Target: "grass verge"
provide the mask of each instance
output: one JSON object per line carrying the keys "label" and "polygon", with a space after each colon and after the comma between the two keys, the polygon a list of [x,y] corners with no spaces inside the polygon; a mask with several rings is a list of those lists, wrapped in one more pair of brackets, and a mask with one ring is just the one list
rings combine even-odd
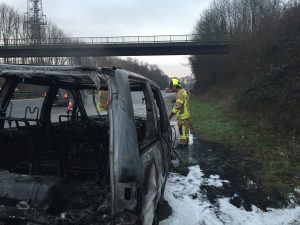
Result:
{"label": "grass verge", "polygon": [[246,122],[247,118],[240,119],[220,105],[214,103],[201,100],[199,97],[191,96],[190,101],[192,128],[201,138],[212,142],[221,143],[227,146],[238,154],[243,155],[246,159],[254,161],[263,166],[254,169],[253,173],[258,179],[263,189],[268,195],[272,196],[275,192],[280,194],[285,199],[277,206],[282,206],[286,201],[289,194],[293,192],[295,188],[300,186],[300,176],[299,151],[291,151],[283,144],[285,140],[279,140],[273,135],[261,129],[250,121]]}

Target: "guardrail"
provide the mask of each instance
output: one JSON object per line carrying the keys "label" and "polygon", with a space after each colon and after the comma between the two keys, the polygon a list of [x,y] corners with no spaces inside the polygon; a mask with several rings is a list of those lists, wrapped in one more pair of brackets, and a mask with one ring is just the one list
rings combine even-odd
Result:
{"label": "guardrail", "polygon": [[165,35],[143,36],[126,36],[104,37],[79,37],[57,38],[46,38],[40,42],[29,39],[0,39],[0,46],[15,46],[38,45],[66,45],[71,44],[69,45],[96,44],[124,44],[147,43],[167,43],[190,42],[201,42],[205,43],[210,42],[225,42],[229,41],[229,36],[225,35],[220,37],[212,36],[202,36],[200,39],[198,35],[189,34],[187,35]]}

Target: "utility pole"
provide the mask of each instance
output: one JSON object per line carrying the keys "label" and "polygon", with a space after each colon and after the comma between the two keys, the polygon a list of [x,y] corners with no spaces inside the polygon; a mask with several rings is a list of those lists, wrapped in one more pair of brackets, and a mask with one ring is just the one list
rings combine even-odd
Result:
{"label": "utility pole", "polygon": [[46,17],[43,13],[42,4],[42,0],[27,0],[27,16],[26,20],[28,32],[29,40],[29,44],[38,45],[42,43],[45,38],[45,25],[47,24],[46,19]]}

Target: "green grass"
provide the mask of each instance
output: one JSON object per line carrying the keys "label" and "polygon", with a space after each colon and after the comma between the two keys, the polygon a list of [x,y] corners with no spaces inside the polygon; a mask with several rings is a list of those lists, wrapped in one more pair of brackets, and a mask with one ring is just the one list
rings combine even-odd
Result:
{"label": "green grass", "polygon": [[[199,97],[191,96],[190,98],[191,120],[192,128],[195,133],[203,139],[214,142],[223,144],[230,147],[231,150],[242,155],[246,158],[254,161],[263,166],[259,169],[255,169],[255,174],[261,183],[262,187],[266,193],[271,193],[275,189],[281,193],[285,197],[292,192],[295,187],[300,186],[300,166],[294,158],[299,158],[299,152],[292,153],[285,148],[287,147],[281,144],[285,142],[282,140],[277,140],[272,135],[265,131],[260,129],[249,121],[246,123],[242,121],[232,113],[215,103],[201,100]],[[245,117],[243,121],[248,120]]]}
{"label": "green grass", "polygon": [[272,145],[263,132],[259,132],[249,128],[247,125],[244,125],[232,116],[228,115],[228,113],[216,104],[199,100],[197,97],[191,96],[190,101],[192,127],[206,138],[211,141],[221,142],[225,144],[239,147],[244,146],[260,146],[260,147]]}

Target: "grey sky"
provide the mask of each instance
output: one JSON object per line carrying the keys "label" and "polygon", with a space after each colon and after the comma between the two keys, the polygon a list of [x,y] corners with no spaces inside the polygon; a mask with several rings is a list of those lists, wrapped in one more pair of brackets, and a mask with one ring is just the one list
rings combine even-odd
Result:
{"label": "grey sky", "polygon": [[[52,21],[65,31],[68,35],[80,37],[99,36],[119,36],[142,35],[165,35],[188,34],[192,32],[196,22],[200,18],[200,13],[208,6],[211,0],[125,0],[47,0],[43,0],[43,10],[48,20]],[[189,75],[191,72],[188,65],[187,56],[152,56],[150,57],[135,57],[140,60],[152,64],[157,64],[168,76],[182,76]],[[1,0],[7,4],[13,6],[21,12],[26,12],[27,0]]]}

